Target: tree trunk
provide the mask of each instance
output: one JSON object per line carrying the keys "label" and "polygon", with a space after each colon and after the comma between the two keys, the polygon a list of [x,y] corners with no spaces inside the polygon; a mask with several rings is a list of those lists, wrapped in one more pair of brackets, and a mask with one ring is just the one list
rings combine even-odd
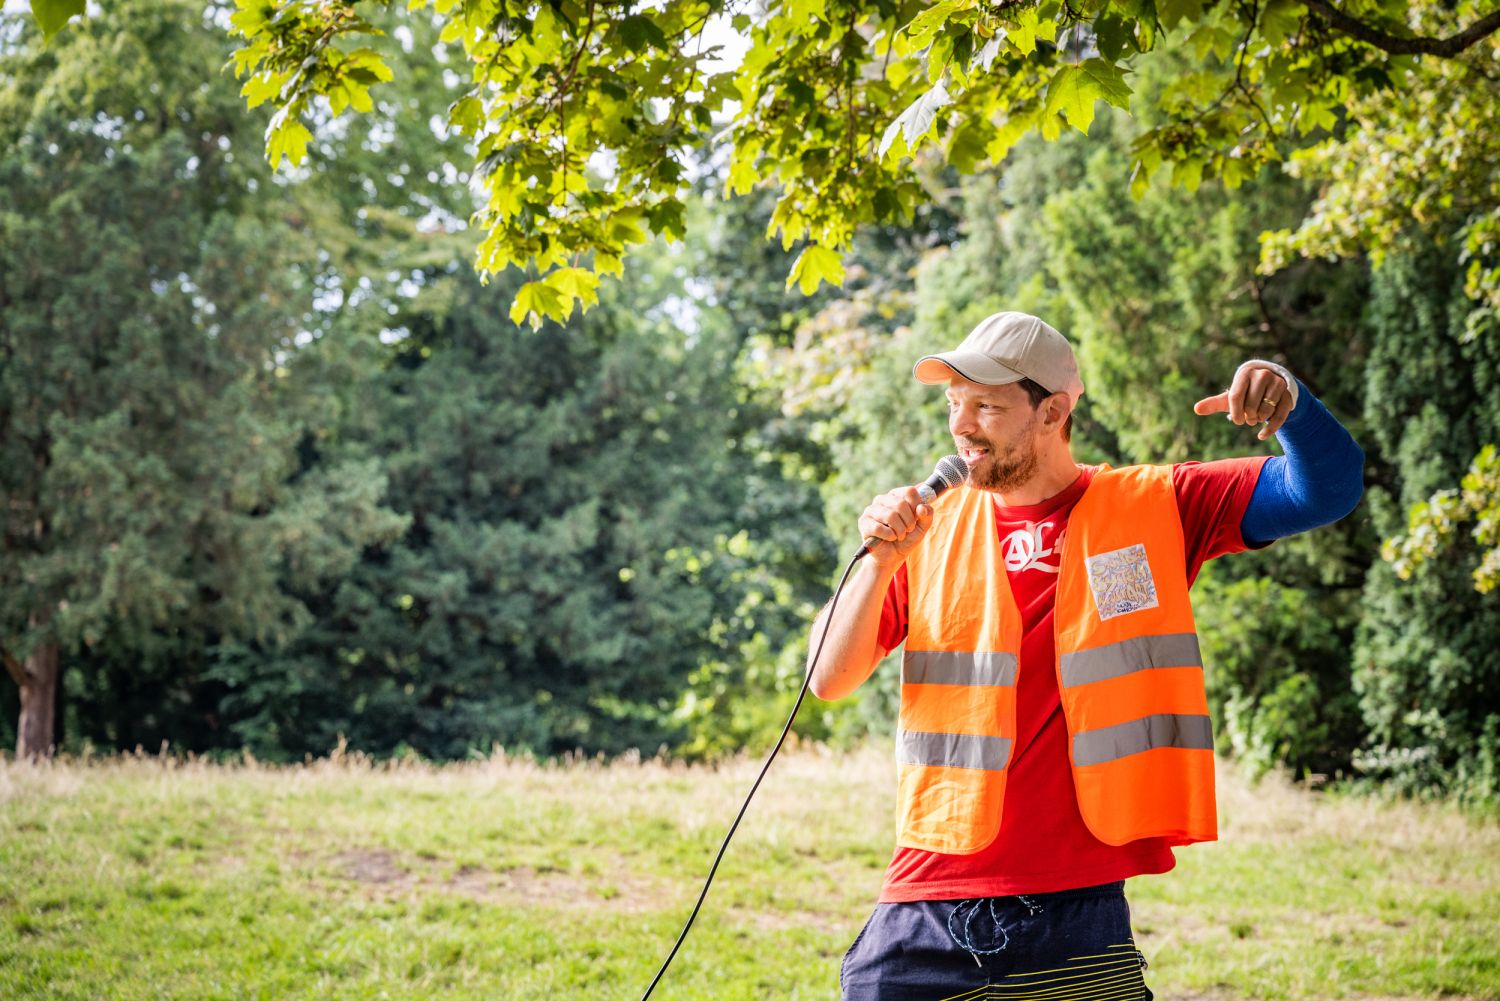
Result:
{"label": "tree trunk", "polygon": [[[20,759],[51,757],[55,749],[55,718],[59,672],[59,649],[56,641],[50,639],[37,645],[22,662],[18,662],[8,653],[4,654],[5,665],[20,688],[20,709],[17,730],[16,755]],[[33,628],[45,625],[48,617],[33,616],[30,623]]]}
{"label": "tree trunk", "polygon": [[54,641],[40,644],[26,659],[23,666],[24,677],[20,687],[20,710],[17,731],[18,735],[16,751],[18,758],[51,757],[54,751],[54,716],[58,675],[58,647]]}

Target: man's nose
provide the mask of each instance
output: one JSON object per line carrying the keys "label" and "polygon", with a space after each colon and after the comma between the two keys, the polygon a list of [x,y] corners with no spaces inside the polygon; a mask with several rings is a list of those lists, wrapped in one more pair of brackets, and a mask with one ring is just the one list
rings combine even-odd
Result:
{"label": "man's nose", "polygon": [[950,433],[955,436],[968,436],[977,429],[975,422],[975,410],[971,407],[959,405],[951,408],[949,414],[949,423]]}

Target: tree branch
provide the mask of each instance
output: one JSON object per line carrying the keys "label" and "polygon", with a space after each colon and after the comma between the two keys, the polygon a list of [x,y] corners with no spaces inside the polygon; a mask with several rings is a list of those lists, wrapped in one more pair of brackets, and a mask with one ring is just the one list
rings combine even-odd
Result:
{"label": "tree branch", "polygon": [[1306,8],[1324,18],[1330,25],[1352,37],[1389,53],[1399,55],[1433,55],[1444,58],[1454,57],[1480,40],[1500,29],[1500,10],[1496,10],[1467,28],[1447,38],[1417,37],[1399,37],[1377,29],[1337,9],[1327,0],[1304,0]]}

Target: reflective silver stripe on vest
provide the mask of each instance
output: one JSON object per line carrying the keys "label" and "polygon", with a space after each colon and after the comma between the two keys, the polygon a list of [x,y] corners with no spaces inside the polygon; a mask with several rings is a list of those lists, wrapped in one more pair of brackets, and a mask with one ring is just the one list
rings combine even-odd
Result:
{"label": "reflective silver stripe on vest", "polygon": [[942,766],[999,771],[1006,767],[1012,742],[1009,738],[961,734],[936,733],[902,730],[898,735],[896,756],[898,763],[929,766]]}
{"label": "reflective silver stripe on vest", "polygon": [[1016,684],[1017,662],[1015,654],[996,652],[923,651],[909,651],[904,652],[902,675],[903,683],[920,684],[1010,686]]}
{"label": "reflective silver stripe on vest", "polygon": [[1148,668],[1193,666],[1201,668],[1202,662],[1198,640],[1195,633],[1173,634],[1135,637],[1112,644],[1062,655],[1060,663],[1062,685],[1069,687],[1105,680]]}
{"label": "reflective silver stripe on vest", "polygon": [[1156,748],[1167,747],[1212,750],[1213,744],[1210,718],[1202,715],[1158,714],[1075,735],[1073,739],[1074,763],[1078,766],[1100,764]]}

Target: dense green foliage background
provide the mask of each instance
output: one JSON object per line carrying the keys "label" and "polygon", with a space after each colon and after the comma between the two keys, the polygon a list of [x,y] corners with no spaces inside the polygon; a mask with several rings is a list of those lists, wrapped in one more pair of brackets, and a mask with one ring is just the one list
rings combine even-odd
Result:
{"label": "dense green foliage background", "polygon": [[[63,750],[147,746],[290,761],[348,744],[374,754],[460,758],[492,749],[711,755],[767,744],[800,686],[807,627],[871,494],[920,475],[949,448],[937,397],[908,376],[914,356],[956,343],[976,320],[1001,307],[1037,311],[1076,340],[1088,388],[1073,441],[1081,461],[1185,461],[1264,451],[1244,430],[1190,413],[1246,357],[1282,358],[1354,432],[1367,452],[1367,501],[1344,523],[1210,566],[1195,591],[1222,747],[1259,767],[1374,779],[1493,805],[1500,797],[1500,600],[1472,588],[1480,547],[1462,538],[1400,579],[1378,551],[1415,503],[1458,481],[1483,443],[1500,440],[1500,340],[1473,332],[1478,303],[1451,248],[1470,219],[1433,214],[1378,259],[1298,260],[1260,274],[1260,233],[1295,228],[1315,202],[1315,185],[1270,167],[1237,188],[1128,190],[1129,134],[1121,114],[1101,114],[1088,134],[1020,142],[1000,169],[961,179],[928,163],[917,175],[926,192],[910,223],[859,229],[842,288],[805,298],[783,286],[794,255],[763,239],[774,209],[763,191],[724,201],[724,164],[704,157],[680,242],[648,244],[582,319],[518,329],[505,316],[520,280],[514,271],[481,285],[470,268],[468,152],[431,109],[463,94],[431,26],[411,17],[394,32],[403,59],[370,113],[321,128],[304,168],[272,176],[260,154],[265,115],[241,106],[219,10],[177,1],[112,4],[44,46],[28,20],[3,14],[0,40],[0,648],[16,659],[50,645],[63,665],[56,737]],[[851,701],[804,707],[800,732],[841,743],[888,731],[897,674],[885,669]],[[15,743],[16,688],[0,685],[0,742]],[[1167,85],[1170,62],[1132,81],[1138,94]]]}

